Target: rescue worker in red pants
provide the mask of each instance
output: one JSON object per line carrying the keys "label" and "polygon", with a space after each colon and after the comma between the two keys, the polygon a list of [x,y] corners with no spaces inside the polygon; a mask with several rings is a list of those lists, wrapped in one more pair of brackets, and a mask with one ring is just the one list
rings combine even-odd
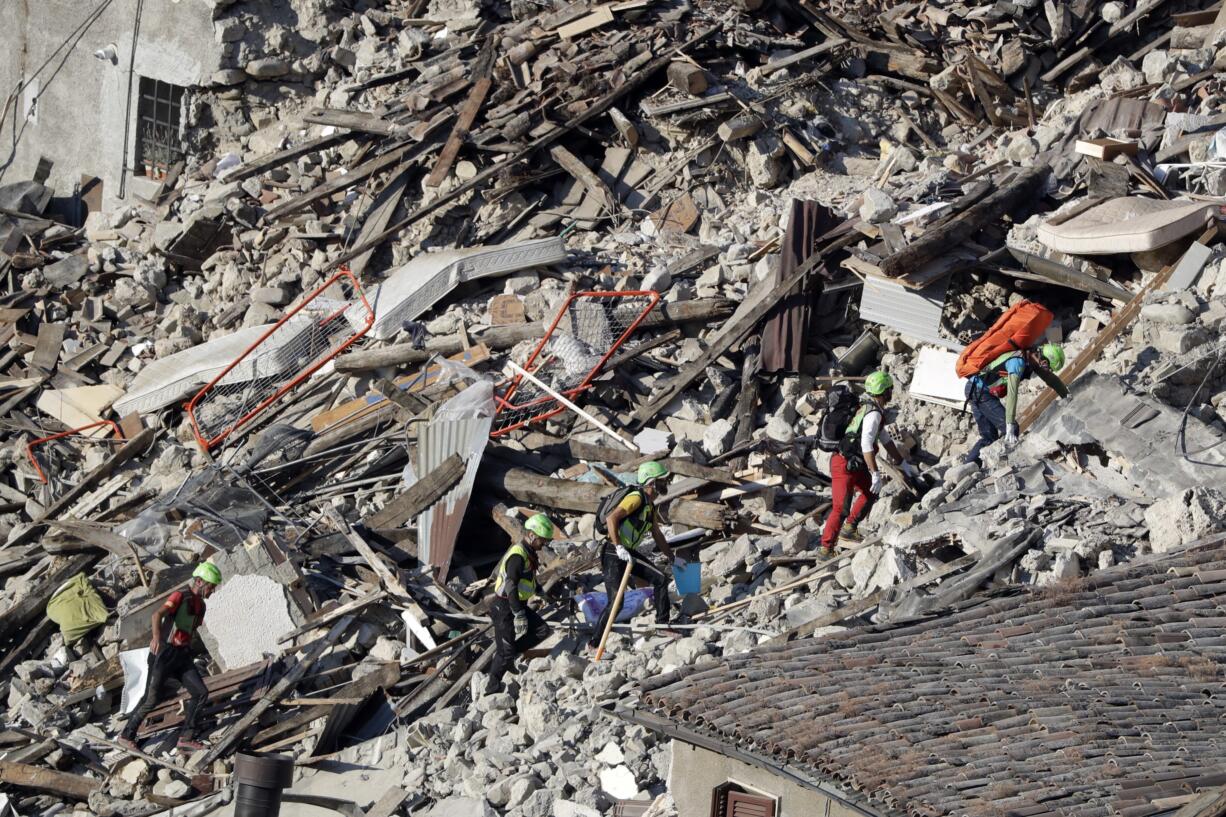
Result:
{"label": "rescue worker in red pants", "polygon": [[486,692],[490,694],[504,691],[503,677],[513,665],[517,656],[541,643],[548,636],[549,627],[542,617],[528,607],[528,603],[537,593],[535,573],[539,565],[539,551],[544,544],[552,540],[554,527],[550,519],[543,514],[536,514],[525,522],[526,533],[523,544],[513,544],[501,558],[495,573],[494,598],[490,605],[490,616],[494,631],[495,656],[490,671],[490,679]]}
{"label": "rescue worker in red pants", "polygon": [[901,467],[908,476],[915,476],[913,464],[901,455],[885,427],[885,409],[892,397],[894,381],[886,371],[875,371],[867,377],[860,407],[846,430],[838,452],[833,454],[830,467],[832,483],[832,505],[824,524],[821,540],[823,558],[832,556],[836,540],[862,541],[857,526],[869,513],[882,486],[882,477],[877,460],[878,444],[882,444],[895,462],[901,462]]}

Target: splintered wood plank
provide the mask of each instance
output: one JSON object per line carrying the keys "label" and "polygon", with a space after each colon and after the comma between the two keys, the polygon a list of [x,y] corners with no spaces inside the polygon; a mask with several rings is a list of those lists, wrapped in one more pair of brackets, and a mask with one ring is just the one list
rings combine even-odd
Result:
{"label": "splintered wood plank", "polygon": [[403,126],[389,121],[370,113],[323,108],[316,108],[307,112],[303,118],[306,122],[343,128],[385,136],[395,135],[403,130]]}
{"label": "splintered wood plank", "polygon": [[594,29],[612,22],[614,18],[611,6],[605,5],[599,7],[589,14],[573,22],[563,25],[556,29],[554,33],[563,39],[571,39]]}
{"label": "splintered wood plank", "polygon": [[476,81],[460,111],[457,121],[434,166],[425,183],[430,187],[438,187],[446,178],[461,148],[469,133],[492,86],[492,79],[487,76]]}
{"label": "splintered wood plank", "polygon": [[88,800],[90,794],[101,788],[101,781],[79,775],[50,770],[31,765],[0,760],[0,782],[14,787],[39,791],[67,799],[82,801]]}
{"label": "splintered wood plank", "polygon": [[363,523],[367,528],[374,530],[401,526],[426,509],[440,498],[461,478],[467,468],[463,458],[456,454],[443,461],[440,465],[407,489],[394,497],[379,511],[367,518]]}
{"label": "splintered wood plank", "polygon": [[[371,393],[315,415],[311,421],[312,428],[318,435],[339,425],[358,420],[372,412],[392,404],[381,394]],[[397,378],[394,382],[403,392],[416,393],[423,391],[438,382],[443,373],[442,366],[437,365],[429,367],[424,374],[416,373]],[[457,361],[469,367],[489,359],[490,354],[489,350],[484,344],[477,344],[469,349],[450,356],[448,360]]]}
{"label": "splintered wood plank", "polygon": [[615,189],[615,193],[625,206],[633,210],[645,208],[651,200],[652,196],[639,190],[638,186],[654,172],[654,168],[646,162],[636,158],[623,174]]}
{"label": "splintered wood plank", "polygon": [[54,324],[44,323],[39,326],[35,349],[31,361],[34,366],[45,371],[49,371],[55,368],[60,355],[67,325],[63,323]]}

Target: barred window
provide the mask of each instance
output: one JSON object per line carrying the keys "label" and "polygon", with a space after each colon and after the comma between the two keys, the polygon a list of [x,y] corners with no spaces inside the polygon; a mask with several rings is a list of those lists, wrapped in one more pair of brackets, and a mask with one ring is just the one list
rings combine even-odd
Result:
{"label": "barred window", "polygon": [[180,129],[184,88],[154,79],[140,76],[137,116],[138,137],[136,144],[136,174],[157,178],[163,177],[170,168],[183,157],[180,139]]}

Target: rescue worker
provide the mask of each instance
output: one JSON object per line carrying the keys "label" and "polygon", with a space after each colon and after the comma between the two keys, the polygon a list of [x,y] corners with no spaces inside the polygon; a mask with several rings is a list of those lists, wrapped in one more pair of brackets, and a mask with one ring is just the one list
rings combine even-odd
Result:
{"label": "rescue worker", "polygon": [[546,515],[537,513],[525,522],[526,533],[523,544],[513,544],[500,560],[495,574],[494,599],[490,606],[490,615],[494,631],[495,656],[491,668],[487,694],[504,691],[503,677],[513,666],[517,656],[541,643],[549,634],[549,627],[542,617],[529,607],[528,603],[537,593],[535,574],[539,566],[539,550],[554,537],[554,525]]}
{"label": "rescue worker", "polygon": [[[193,572],[193,580],[187,588],[173,592],[153,614],[148,672],[144,696],[122,731],[118,742],[129,748],[136,749],[136,734],[143,720],[158,703],[162,685],[168,678],[177,678],[190,695],[177,745],[180,751],[194,751],[205,747],[195,739],[199,714],[207,699],[207,690],[193,659],[192,645],[195,632],[204,619],[207,599],[221,582],[221,573],[213,563],[203,562]],[[164,638],[163,626],[168,617],[172,623],[169,632]]]}
{"label": "rescue worker", "polygon": [[[1059,344],[1047,343],[1037,348],[1007,352],[994,359],[983,371],[969,378],[965,388],[966,401],[971,410],[979,432],[979,438],[963,461],[979,463],[982,449],[1003,437],[1009,447],[1018,442],[1019,430],[1016,421],[1018,391],[1021,381],[1031,375],[1038,366],[1057,373],[1065,364],[1065,352]],[[1005,396],[1003,405],[1000,397]]]}
{"label": "rescue worker", "polygon": [[632,564],[631,575],[652,585],[656,624],[668,624],[670,611],[668,589],[669,577],[636,551],[645,535],[650,533],[661,553],[677,567],[684,568],[686,561],[673,553],[660,529],[661,521],[654,503],[671,475],[662,463],[653,461],[640,464],[637,473],[638,486],[629,492],[603,520],[608,537],[601,551],[601,564],[608,602],[590,639],[590,646],[597,648],[609,619],[610,612],[625,570],[626,563]]}
{"label": "rescue worker", "polygon": [[881,489],[883,480],[877,461],[878,443],[882,444],[895,463],[899,463],[908,477],[914,477],[916,472],[912,463],[900,453],[886,428],[885,409],[893,397],[893,380],[887,372],[878,370],[866,378],[860,407],[847,427],[840,451],[832,455],[830,468],[832,483],[832,505],[824,523],[821,541],[823,558],[833,554],[836,541],[840,539],[855,542],[863,540],[857,526],[869,513]]}

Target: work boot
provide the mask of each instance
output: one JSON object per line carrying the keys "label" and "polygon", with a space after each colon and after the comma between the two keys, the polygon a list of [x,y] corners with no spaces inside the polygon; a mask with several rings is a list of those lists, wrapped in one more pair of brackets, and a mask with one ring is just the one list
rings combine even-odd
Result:
{"label": "work boot", "polygon": [[206,748],[205,744],[192,738],[180,737],[177,742],[176,749],[181,752],[192,752],[202,750]]}
{"label": "work boot", "polygon": [[848,524],[844,524],[841,529],[839,535],[840,540],[859,543],[863,541],[863,537],[855,527]]}
{"label": "work boot", "polygon": [[833,545],[829,546],[822,546],[819,552],[820,559],[825,560],[833,558],[835,554],[835,549]]}

